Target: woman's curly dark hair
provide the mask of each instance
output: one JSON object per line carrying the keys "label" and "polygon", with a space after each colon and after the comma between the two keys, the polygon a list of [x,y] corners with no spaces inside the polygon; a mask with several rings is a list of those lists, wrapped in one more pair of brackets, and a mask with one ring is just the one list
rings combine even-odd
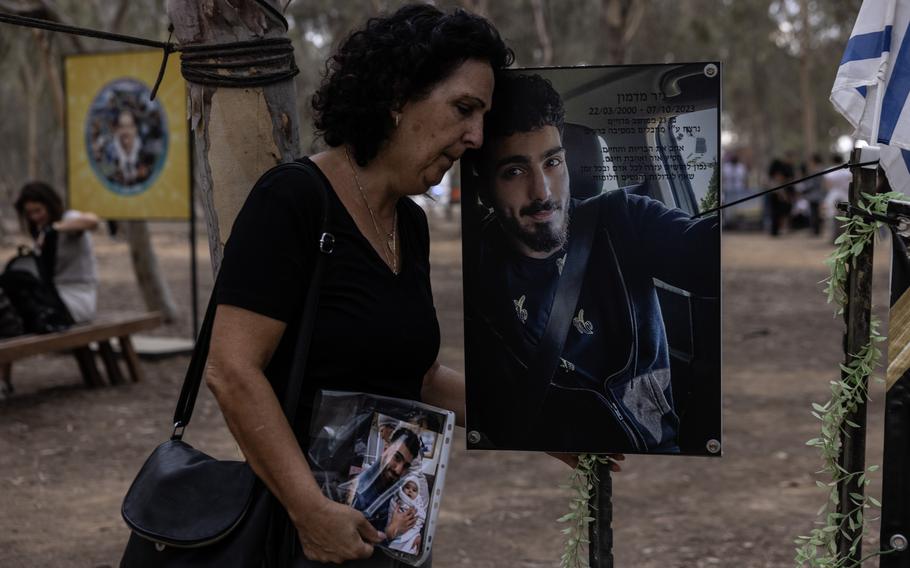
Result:
{"label": "woman's curly dark hair", "polygon": [[32,202],[43,204],[47,210],[49,223],[53,223],[61,220],[64,212],[64,205],[62,200],[55,190],[49,185],[40,181],[33,181],[27,183],[22,187],[14,205],[21,224],[26,231],[34,237],[38,235],[38,228],[27,217],[25,207],[27,203]]}
{"label": "woman's curly dark hair", "polygon": [[364,166],[375,157],[393,126],[392,111],[399,109],[406,103],[427,96],[434,86],[446,78],[461,64],[471,58],[489,62],[495,73],[513,63],[514,54],[504,43],[495,27],[482,17],[457,9],[447,14],[428,4],[413,4],[402,7],[393,14],[369,19],[363,29],[357,30],[345,39],[338,50],[326,63],[326,73],[321,86],[312,99],[315,127],[330,147],[351,144],[357,164]]}

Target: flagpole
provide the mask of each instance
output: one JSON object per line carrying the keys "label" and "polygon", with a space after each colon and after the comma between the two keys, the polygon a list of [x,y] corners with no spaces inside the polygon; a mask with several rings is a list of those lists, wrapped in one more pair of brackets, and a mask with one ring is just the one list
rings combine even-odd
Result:
{"label": "flagpole", "polygon": [[[877,83],[876,88],[876,101],[873,116],[872,128],[868,142],[870,146],[878,147],[878,137],[880,126],[881,109],[883,104],[884,90],[884,84],[888,71],[889,61],[889,57],[883,57],[876,76]],[[897,0],[888,0],[885,24],[890,23],[893,25],[895,17]],[[891,47],[889,44],[887,51],[890,56]]]}
{"label": "flagpole", "polygon": [[[854,495],[862,495],[866,489],[859,476],[865,471],[865,456],[867,404],[861,400],[845,418],[845,423],[841,431],[841,445],[838,460],[838,469],[847,475],[838,482],[838,495],[837,512],[842,516],[836,538],[839,560],[843,561],[845,566],[859,566],[862,552],[863,521],[854,522],[858,515],[862,515],[862,509],[857,513],[857,500]],[[869,340],[871,329],[871,298],[873,242],[869,242],[856,258],[848,274],[847,299],[844,309],[845,333],[843,342],[845,362],[841,369],[846,369],[854,354],[859,353]],[[856,166],[850,169],[853,176],[849,191],[849,202],[855,208],[861,203],[861,195],[875,193],[877,170]],[[859,163],[864,149],[854,149],[851,159],[852,163]],[[862,378],[862,392],[866,390],[867,378]],[[842,370],[842,377],[847,372]]]}

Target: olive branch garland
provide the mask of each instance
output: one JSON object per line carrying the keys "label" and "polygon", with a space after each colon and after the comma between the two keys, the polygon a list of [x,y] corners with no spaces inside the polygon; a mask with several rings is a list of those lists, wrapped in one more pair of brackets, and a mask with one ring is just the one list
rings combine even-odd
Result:
{"label": "olive branch garland", "polygon": [[570,491],[569,512],[559,518],[557,522],[569,524],[561,532],[567,536],[561,558],[560,568],[588,568],[584,553],[585,547],[591,543],[588,537],[589,524],[594,520],[589,511],[589,505],[592,494],[598,481],[597,470],[598,464],[608,464],[612,461],[607,455],[581,454],[577,465],[570,474],[567,484],[560,486]]}
{"label": "olive branch garland", "polygon": [[[861,404],[867,400],[866,379],[880,366],[881,350],[875,345],[886,339],[878,331],[880,323],[874,316],[870,323],[869,341],[856,354],[850,354],[850,361],[840,366],[843,373],[842,379],[830,381],[831,398],[824,404],[812,403],[812,415],[821,422],[821,436],[805,443],[818,449],[823,459],[823,468],[816,473],[830,475],[830,481],[815,481],[819,487],[828,491],[828,498],[816,515],[820,518],[808,536],[798,536],[795,560],[797,567],[824,568],[857,568],[865,560],[886,552],[876,551],[855,562],[838,555],[837,535],[859,527],[863,529],[850,544],[850,551],[855,551],[865,533],[865,511],[872,507],[881,508],[881,502],[863,492],[849,494],[851,509],[845,514],[837,511],[840,499],[838,487],[855,479],[857,487],[864,488],[870,484],[869,474],[880,469],[877,465],[870,466],[862,472],[846,472],[838,463],[841,446],[841,435],[847,427],[859,427],[847,418]],[[856,215],[847,217],[837,216],[837,220],[842,221],[844,231],[835,241],[835,250],[825,262],[830,267],[831,275],[826,281],[825,291],[828,301],[837,305],[836,315],[843,314],[847,299],[847,277],[854,268],[857,256],[870,244],[876,231],[882,224],[877,221],[868,221]],[[885,214],[889,200],[900,198],[902,194],[895,192],[878,194],[862,193],[858,208],[862,211],[873,214]]]}

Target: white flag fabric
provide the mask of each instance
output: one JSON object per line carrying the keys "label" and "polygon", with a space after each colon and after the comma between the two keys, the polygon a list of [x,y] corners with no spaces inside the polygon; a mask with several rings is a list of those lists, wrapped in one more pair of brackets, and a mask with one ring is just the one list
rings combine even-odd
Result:
{"label": "white flag fabric", "polygon": [[[835,107],[856,129],[856,137],[870,141],[875,114],[880,117],[877,142],[881,147],[881,164],[887,175],[893,189],[910,194],[910,88],[910,0],[864,0],[839,67],[830,98]],[[878,88],[884,88],[881,107],[877,108]]]}

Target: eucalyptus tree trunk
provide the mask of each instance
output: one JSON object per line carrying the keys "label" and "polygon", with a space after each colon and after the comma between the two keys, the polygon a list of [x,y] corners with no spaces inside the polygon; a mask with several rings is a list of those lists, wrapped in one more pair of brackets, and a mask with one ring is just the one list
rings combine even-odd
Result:
{"label": "eucalyptus tree trunk", "polygon": [[810,12],[809,0],[800,0],[800,19],[801,23],[799,37],[800,48],[799,65],[799,77],[803,138],[803,158],[805,163],[810,163],[811,157],[817,150],[817,132],[815,99],[811,77],[813,66],[812,31],[810,21]]}
{"label": "eucalyptus tree trunk", "polygon": [[543,66],[550,66],[553,62],[553,46],[548,29],[547,14],[545,0],[532,0],[531,2],[533,19],[535,24],[535,27],[540,45],[541,54],[539,58],[539,64]]}
{"label": "eucalyptus tree trunk", "polygon": [[[194,143],[193,164],[196,189],[204,208],[213,270],[217,273],[221,261],[223,248],[235,218],[253,184],[270,167],[298,156],[299,140],[295,82],[292,78],[261,87],[235,88],[203,85],[189,82],[189,113]],[[285,37],[286,33],[281,24],[267,14],[262,6],[251,0],[240,2],[225,0],[168,0],[167,9],[179,46],[222,43]],[[269,0],[277,9],[281,8],[275,0]]]}
{"label": "eucalyptus tree trunk", "polygon": [[646,0],[602,0],[602,6],[603,22],[605,27],[604,32],[607,43],[606,55],[608,64],[621,64],[626,63],[626,52],[631,41],[641,24],[646,9]]}
{"label": "eucalyptus tree trunk", "polygon": [[177,310],[175,301],[158,263],[152,244],[147,221],[129,221],[124,224],[129,247],[132,266],[145,304],[148,310],[160,312],[165,322],[173,322],[177,316]]}
{"label": "eucalyptus tree trunk", "polygon": [[38,137],[40,108],[39,103],[39,79],[36,72],[26,64],[20,68],[20,76],[26,98],[26,172],[29,179],[33,180],[38,177],[39,145]]}

